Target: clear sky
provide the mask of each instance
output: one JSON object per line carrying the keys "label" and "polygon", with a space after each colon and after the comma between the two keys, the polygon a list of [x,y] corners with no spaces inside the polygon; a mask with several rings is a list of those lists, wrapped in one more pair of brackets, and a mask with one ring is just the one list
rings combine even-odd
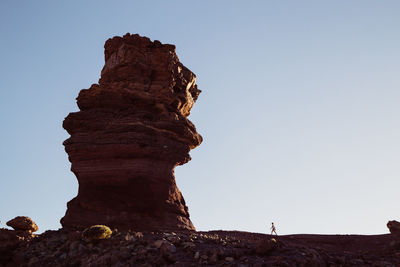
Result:
{"label": "clear sky", "polygon": [[61,142],[69,137],[61,123],[70,111],[78,111],[75,100],[79,91],[98,81],[104,61],[103,46],[107,38],[131,32],[176,45],[179,59],[197,75],[198,86],[203,91],[193,109],[190,118],[204,138],[202,145],[191,152],[192,161],[176,170],[177,183],[189,207],[191,218],[198,230],[231,229],[265,233],[273,220],[279,234],[306,233],[370,234],[387,233],[386,222],[391,219],[400,220],[400,118],[400,0],[276,1],[213,1],[98,1],[27,1],[1,0],[0,5],[0,160],[0,218],[2,224],[18,215],[29,215],[43,230],[60,228],[59,219],[65,214],[66,202],[76,196],[78,185]]}

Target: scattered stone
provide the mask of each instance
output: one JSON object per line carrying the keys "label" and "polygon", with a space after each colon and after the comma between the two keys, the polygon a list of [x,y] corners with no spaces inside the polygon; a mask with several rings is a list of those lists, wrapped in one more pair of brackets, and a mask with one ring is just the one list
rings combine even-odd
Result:
{"label": "scattered stone", "polygon": [[132,235],[129,233],[127,233],[124,238],[126,241],[131,242],[135,242],[136,240],[136,238]]}
{"label": "scattered stone", "polygon": [[111,237],[112,232],[110,228],[104,225],[95,225],[85,229],[82,233],[82,237],[87,241],[99,240],[103,239],[107,239]]}
{"label": "scattered stone", "polygon": [[163,242],[160,248],[162,254],[164,255],[172,253],[176,253],[176,247],[171,243],[167,241]]}
{"label": "scattered stone", "polygon": [[7,222],[6,224],[11,227],[15,230],[27,231],[34,232],[38,230],[39,229],[35,222],[30,218],[25,216],[18,216],[13,219]]}
{"label": "scattered stone", "polygon": [[196,248],[196,245],[192,242],[184,242],[182,245],[184,249],[188,250],[192,250]]}
{"label": "scattered stone", "polygon": [[137,232],[136,231],[135,236],[137,239],[142,239],[143,237],[143,233],[141,232]]}
{"label": "scattered stone", "polygon": [[175,235],[176,236],[170,236],[166,237],[166,239],[174,244],[176,244],[180,243],[181,240],[180,237]]}
{"label": "scattered stone", "polygon": [[155,243],[156,247],[159,247],[161,255],[168,263],[172,263],[176,262],[176,257],[172,254],[176,253],[176,248],[173,244],[168,241],[164,240],[157,240]]}
{"label": "scattered stone", "polygon": [[225,261],[229,262],[233,262],[234,260],[234,258],[232,257],[227,257],[226,256]]}
{"label": "scattered stone", "polygon": [[207,260],[208,258],[208,256],[206,255],[201,255],[200,259],[203,260]]}
{"label": "scattered stone", "polygon": [[166,240],[157,240],[154,242],[154,246],[157,248],[160,248],[162,245]]}
{"label": "scattered stone", "polygon": [[272,251],[277,247],[277,243],[275,239],[262,239],[258,241],[256,249],[256,253],[261,255],[266,254],[267,254]]}
{"label": "scattered stone", "polygon": [[387,223],[387,227],[389,228],[390,233],[395,234],[400,234],[400,222],[396,221],[397,220],[392,220]]}

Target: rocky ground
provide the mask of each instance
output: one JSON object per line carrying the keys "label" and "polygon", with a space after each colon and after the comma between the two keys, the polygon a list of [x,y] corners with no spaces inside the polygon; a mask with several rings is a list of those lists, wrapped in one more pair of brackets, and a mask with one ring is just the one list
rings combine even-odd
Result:
{"label": "rocky ground", "polygon": [[6,247],[0,235],[0,266],[165,266],[169,265],[174,266],[400,266],[400,239],[392,234],[368,236],[356,235],[302,235],[272,236],[263,234],[233,231],[187,232],[119,232],[115,229],[109,239],[90,241],[84,240],[80,231],[67,231],[62,229],[57,231],[47,231],[43,234],[32,237],[19,239],[18,245]]}

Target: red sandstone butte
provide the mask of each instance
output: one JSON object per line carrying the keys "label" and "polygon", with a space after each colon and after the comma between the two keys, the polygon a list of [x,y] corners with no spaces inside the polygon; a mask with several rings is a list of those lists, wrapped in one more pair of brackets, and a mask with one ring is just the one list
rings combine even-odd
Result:
{"label": "red sandstone butte", "polygon": [[76,175],[79,185],[78,195],[68,203],[66,214],[60,221],[64,228],[84,228],[97,223],[120,229],[147,230],[196,230],[189,218],[188,208],[175,182],[174,167],[187,163],[191,159],[188,152],[203,142],[195,127],[187,118],[193,105],[201,91],[197,88],[195,75],[180,62],[175,52],[175,46],[128,33],[122,37],[113,37],[105,42],[105,66],[102,68],[100,82],[80,91],[77,101],[80,111],[71,113],[64,119],[63,126],[72,137],[63,142],[72,164],[71,170]]}

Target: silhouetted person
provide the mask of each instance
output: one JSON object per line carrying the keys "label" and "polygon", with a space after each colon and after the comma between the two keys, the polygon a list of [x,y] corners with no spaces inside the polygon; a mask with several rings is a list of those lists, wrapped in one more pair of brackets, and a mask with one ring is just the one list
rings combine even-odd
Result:
{"label": "silhouetted person", "polygon": [[272,236],[274,232],[276,236],[277,235],[276,230],[276,228],[273,221],[270,230],[271,228],[271,234]]}

